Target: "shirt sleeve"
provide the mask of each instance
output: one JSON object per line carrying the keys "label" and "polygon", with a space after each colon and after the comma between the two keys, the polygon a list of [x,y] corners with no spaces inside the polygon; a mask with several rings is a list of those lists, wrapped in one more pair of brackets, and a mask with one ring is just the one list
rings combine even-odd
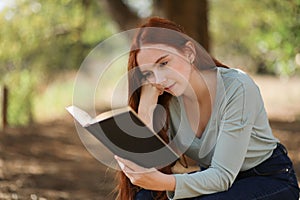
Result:
{"label": "shirt sleeve", "polygon": [[178,174],[174,175],[176,179],[176,186],[174,192],[167,192],[169,199],[179,199],[200,196],[204,194],[209,194],[228,190],[231,186],[240,170],[245,158],[256,114],[256,110],[261,102],[260,94],[257,87],[252,80],[248,80],[245,82],[241,82],[238,78],[230,85],[225,97],[227,97],[224,110],[220,114],[222,115],[220,124],[218,128],[218,137],[211,163],[211,166],[206,170],[190,174]]}

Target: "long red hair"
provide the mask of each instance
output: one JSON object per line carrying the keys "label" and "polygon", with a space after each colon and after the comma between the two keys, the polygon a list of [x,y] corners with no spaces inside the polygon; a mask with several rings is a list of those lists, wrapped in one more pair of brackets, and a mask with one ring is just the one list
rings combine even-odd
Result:
{"label": "long red hair", "polygon": [[[180,51],[182,51],[187,42],[192,40],[187,36],[186,36],[182,27],[169,20],[157,17],[153,17],[148,19],[145,23],[140,26],[132,42],[128,63],[128,79],[129,87],[128,96],[129,101],[128,103],[136,112],[138,108],[141,90],[135,86],[141,86],[141,79],[142,75],[138,69],[137,56],[139,50],[143,44],[164,44],[173,47]],[[161,127],[160,112],[159,114],[160,109],[155,110],[154,113],[153,127],[165,141],[168,143],[167,131],[169,127],[169,107],[168,109],[169,101],[172,97],[169,93],[165,93],[159,96],[158,102],[166,111],[166,121],[162,129],[158,130],[158,127]],[[136,194],[141,188],[132,184],[122,171],[120,171],[117,176],[118,180],[118,193],[117,200],[133,200]],[[200,71],[203,67],[209,65],[196,56],[194,64]],[[167,199],[165,192],[157,192],[156,200],[163,200]],[[159,170],[170,175],[172,165],[172,164]],[[229,68],[215,59],[211,58],[215,66]],[[205,51],[195,44],[196,50],[196,55],[202,55],[199,53]]]}

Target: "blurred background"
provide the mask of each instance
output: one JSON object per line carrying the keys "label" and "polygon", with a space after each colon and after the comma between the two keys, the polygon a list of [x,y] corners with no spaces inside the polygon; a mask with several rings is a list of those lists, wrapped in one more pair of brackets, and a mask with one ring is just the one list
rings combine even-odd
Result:
{"label": "blurred background", "polygon": [[[72,119],[68,116],[64,108],[72,103],[72,93],[77,71],[90,51],[103,41],[117,33],[134,28],[145,18],[152,16],[161,16],[172,20],[183,26],[188,34],[197,41],[212,55],[227,65],[248,71],[260,87],[274,133],[289,149],[299,175],[300,157],[299,153],[300,129],[300,0],[266,0],[262,1],[240,0],[189,0],[185,1],[175,0],[0,0],[0,117],[1,121],[0,144],[0,199],[114,199],[111,191],[114,187],[113,173],[90,156],[78,139]],[[107,79],[107,88],[103,89],[109,91],[109,85],[118,79],[125,69],[116,67]],[[103,98],[108,94],[103,92]]]}

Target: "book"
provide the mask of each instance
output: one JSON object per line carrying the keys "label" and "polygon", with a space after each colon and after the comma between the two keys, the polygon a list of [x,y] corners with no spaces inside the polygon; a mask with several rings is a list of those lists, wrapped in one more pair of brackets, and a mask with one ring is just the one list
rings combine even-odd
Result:
{"label": "book", "polygon": [[179,156],[159,135],[149,128],[131,107],[127,106],[105,112],[93,118],[86,112],[78,107],[74,106],[68,106],[67,110],[79,124],[103,144],[114,154],[120,157],[130,160],[137,164],[146,168],[160,168],[165,166],[176,160]]}

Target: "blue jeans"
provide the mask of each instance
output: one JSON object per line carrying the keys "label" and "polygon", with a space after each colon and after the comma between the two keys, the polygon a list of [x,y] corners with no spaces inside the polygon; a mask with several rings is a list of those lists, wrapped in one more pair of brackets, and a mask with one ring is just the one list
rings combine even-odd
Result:
{"label": "blue jeans", "polygon": [[[216,193],[193,198],[189,198],[189,200],[286,200],[299,200],[299,189],[296,176],[291,161],[287,155],[287,150],[282,144],[278,144],[271,157],[262,163],[255,167],[249,170],[245,171],[239,173],[231,188],[227,191],[221,192]],[[155,192],[147,190],[142,190],[136,194],[135,200],[153,200],[155,196]]]}

